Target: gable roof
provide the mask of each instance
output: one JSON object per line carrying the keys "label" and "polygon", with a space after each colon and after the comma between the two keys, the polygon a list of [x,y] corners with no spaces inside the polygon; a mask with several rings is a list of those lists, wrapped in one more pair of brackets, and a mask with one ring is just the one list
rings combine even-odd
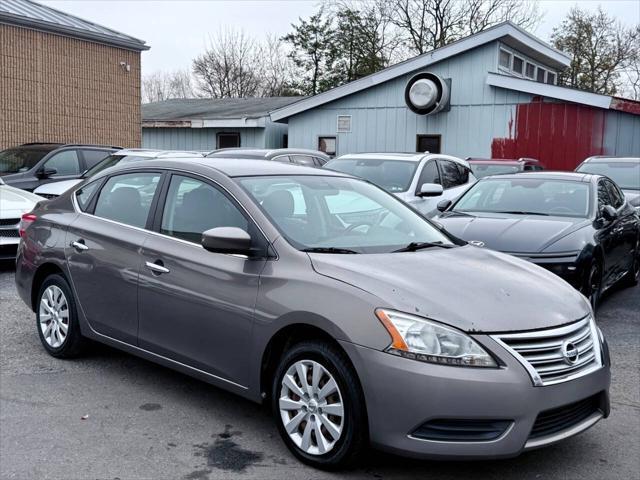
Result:
{"label": "gable roof", "polygon": [[631,114],[640,115],[640,101],[615,97],[608,95],[594,93],[578,89],[542,83],[531,80],[495,73],[489,73],[487,77],[486,83],[492,86],[536,95],[590,106],[605,109],[609,109],[623,111]]}
{"label": "gable roof", "polygon": [[293,103],[305,97],[252,97],[248,98],[196,99],[173,99],[145,104],[142,105],[143,127],[164,127],[168,126],[200,128],[205,127],[219,127],[242,126],[248,127],[263,126],[270,111],[280,108]]}
{"label": "gable roof", "polygon": [[75,16],[30,0],[1,0],[0,5],[0,23],[13,25],[96,42],[137,51],[147,50],[151,47],[146,45],[144,41]]}
{"label": "gable roof", "polygon": [[570,65],[571,57],[565,53],[556,49],[512,23],[507,21],[475,34],[391,66],[383,70],[284,107],[271,112],[271,120],[276,121],[281,121],[291,116],[380,84],[431,65],[485,44],[498,40],[553,68],[562,69]]}

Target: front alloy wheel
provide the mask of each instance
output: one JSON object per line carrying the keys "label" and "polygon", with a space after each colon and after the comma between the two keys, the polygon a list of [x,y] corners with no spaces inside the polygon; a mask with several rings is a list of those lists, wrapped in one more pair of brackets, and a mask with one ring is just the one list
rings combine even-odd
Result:
{"label": "front alloy wheel", "polygon": [[342,434],[344,417],[343,400],[340,390],[335,380],[328,370],[316,361],[304,359],[298,361],[291,365],[282,379],[279,403],[280,415],[285,429],[290,438],[296,446],[309,455],[322,455],[332,450]]}
{"label": "front alloy wheel", "polygon": [[271,390],[272,411],[284,443],[298,459],[317,468],[332,470],[354,463],[366,446],[368,435],[365,403],[358,377],[346,354],[336,345],[321,340],[310,340],[297,343],[284,352],[278,363],[273,379]]}
{"label": "front alloy wheel", "polygon": [[599,262],[594,260],[589,270],[585,287],[585,295],[588,298],[594,312],[598,305],[601,293],[601,287],[602,274]]}

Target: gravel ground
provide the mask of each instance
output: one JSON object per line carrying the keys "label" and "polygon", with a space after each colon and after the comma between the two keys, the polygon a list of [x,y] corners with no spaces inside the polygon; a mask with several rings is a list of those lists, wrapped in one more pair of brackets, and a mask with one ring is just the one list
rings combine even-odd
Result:
{"label": "gravel ground", "polygon": [[286,479],[364,478],[425,479],[598,479],[640,479],[640,287],[613,292],[604,301],[598,315],[598,321],[610,344],[613,364],[612,416],[587,432],[558,445],[525,454],[511,460],[476,462],[436,462],[414,461],[372,451],[361,468],[337,474],[316,471],[297,462],[282,444],[270,417],[264,408],[181,374],[106,347],[98,347],[89,355],[73,361],[56,360],[45,353],[38,340],[33,313],[18,299],[13,282],[14,273],[10,265],[0,266],[0,479],[171,479],[204,480],[233,478]]}

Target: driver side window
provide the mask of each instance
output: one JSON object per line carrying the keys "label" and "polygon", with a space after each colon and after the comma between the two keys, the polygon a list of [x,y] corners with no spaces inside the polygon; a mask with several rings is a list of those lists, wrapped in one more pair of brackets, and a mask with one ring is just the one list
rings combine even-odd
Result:
{"label": "driver side window", "polygon": [[416,193],[420,192],[422,185],[426,183],[441,184],[440,176],[439,174],[437,165],[435,160],[429,160],[424,166],[420,175],[417,186]]}
{"label": "driver side window", "polygon": [[605,205],[612,205],[611,199],[605,182],[606,181],[602,180],[598,182],[598,211],[601,211]]}
{"label": "driver side window", "polygon": [[55,169],[56,173],[51,176],[78,175],[80,172],[80,168],[79,159],[76,150],[66,150],[55,155],[45,162],[44,167],[46,169]]}

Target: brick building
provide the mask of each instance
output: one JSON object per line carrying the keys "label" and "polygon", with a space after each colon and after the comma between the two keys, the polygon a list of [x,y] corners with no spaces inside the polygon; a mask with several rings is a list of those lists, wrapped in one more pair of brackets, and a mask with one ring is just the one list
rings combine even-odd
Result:
{"label": "brick building", "polygon": [[141,145],[140,76],[140,54],[149,48],[143,41],[29,0],[1,0],[0,5],[0,149],[28,142],[56,142],[109,144],[136,147]]}

